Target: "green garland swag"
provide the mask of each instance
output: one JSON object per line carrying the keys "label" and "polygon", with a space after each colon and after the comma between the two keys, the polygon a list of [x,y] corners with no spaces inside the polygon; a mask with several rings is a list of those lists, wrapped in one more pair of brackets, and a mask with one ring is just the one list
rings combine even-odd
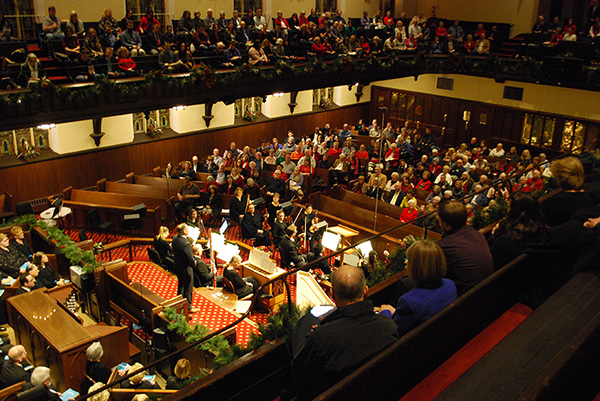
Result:
{"label": "green garland swag", "polygon": [[72,265],[81,265],[84,273],[91,273],[96,268],[100,266],[92,250],[83,251],[82,249],[75,245],[75,242],[71,240],[69,236],[55,226],[50,226],[44,221],[38,220],[36,216],[32,214],[17,217],[14,221],[7,223],[3,223],[0,227],[3,227],[23,224],[29,226],[29,230],[33,227],[39,227],[48,233],[48,239],[53,240],[60,252],[70,261]]}
{"label": "green garland swag", "polygon": [[[198,348],[210,352],[215,355],[211,367],[214,371],[230,363],[244,355],[252,351],[277,339],[286,339],[291,333],[294,326],[299,319],[307,313],[311,309],[300,310],[297,305],[292,304],[290,309],[287,304],[282,304],[278,312],[270,314],[267,325],[260,325],[258,329],[259,333],[250,333],[250,339],[245,346],[240,346],[236,344],[230,345],[223,335],[215,336],[199,345]],[[195,342],[208,335],[210,331],[206,326],[199,324],[190,325],[183,313],[179,314],[174,308],[166,308],[164,311],[165,318],[169,321],[168,330],[173,331],[184,337],[186,342],[191,343]],[[205,376],[207,372],[197,378]]]}
{"label": "green garland swag", "polygon": [[[287,60],[279,60],[274,64],[273,69],[265,70],[246,64],[239,66],[232,72],[219,72],[204,64],[200,64],[184,77],[166,75],[158,70],[145,74],[143,82],[129,83],[118,83],[114,80],[103,77],[96,79],[95,84],[78,88],[69,88],[46,81],[39,84],[32,84],[28,91],[0,96],[0,106],[16,106],[20,104],[30,107],[41,98],[42,94],[46,92],[63,100],[71,102],[78,101],[84,104],[89,100],[104,94],[107,100],[111,98],[110,94],[114,94],[114,101],[135,101],[142,96],[152,96],[148,92],[161,91],[160,87],[164,85],[179,92],[199,93],[197,91],[208,91],[217,87],[221,89],[238,86],[253,81],[253,85],[260,86],[260,82],[270,82],[274,79],[295,79],[312,76],[315,72],[334,75],[341,75],[356,71],[370,76],[383,73],[397,73],[398,77],[415,75],[430,72],[447,72],[466,73],[474,75],[494,76],[501,74],[519,77],[523,80],[532,81],[538,80],[542,64],[532,59],[524,58],[517,61],[500,59],[494,56],[485,59],[454,55],[446,57],[432,56],[420,53],[412,57],[399,57],[391,54],[386,60],[370,55],[362,60],[347,56],[338,57],[333,63],[326,63],[322,60],[312,57],[303,66],[298,66]],[[588,71],[586,76],[591,83],[597,81],[594,71]]]}

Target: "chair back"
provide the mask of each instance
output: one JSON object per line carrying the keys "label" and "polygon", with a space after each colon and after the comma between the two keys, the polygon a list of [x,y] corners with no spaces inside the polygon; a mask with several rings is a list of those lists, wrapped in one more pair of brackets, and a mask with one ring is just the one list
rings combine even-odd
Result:
{"label": "chair back", "polygon": [[88,232],[84,229],[81,229],[79,232],[78,236],[80,241],[87,241],[89,239],[87,233]]}
{"label": "chair back", "polygon": [[147,250],[149,258],[152,262],[160,266],[164,266],[163,265],[160,255],[155,249],[148,247]]}
{"label": "chair back", "polygon": [[165,267],[169,272],[174,273],[175,273],[175,269],[174,260],[168,257],[165,260]]}
{"label": "chair back", "polygon": [[30,202],[22,202],[16,205],[16,209],[15,211],[17,216],[20,216],[28,214],[34,214],[32,206]]}
{"label": "chair back", "polygon": [[230,292],[235,294],[235,289],[231,281],[224,277],[223,276],[222,281],[223,287],[225,291]]}
{"label": "chair back", "polygon": [[93,226],[101,222],[100,214],[98,210],[98,209],[93,208],[95,209],[91,209],[88,213],[88,218],[91,225]]}

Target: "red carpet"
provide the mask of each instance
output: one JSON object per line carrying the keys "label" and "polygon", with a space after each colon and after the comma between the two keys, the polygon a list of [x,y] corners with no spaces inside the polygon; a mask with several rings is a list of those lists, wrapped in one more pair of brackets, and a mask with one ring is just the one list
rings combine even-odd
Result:
{"label": "red carpet", "polygon": [[[134,262],[128,266],[128,271],[130,279],[134,282],[138,282],[156,294],[166,299],[174,298],[177,294],[177,279],[150,263]],[[200,323],[206,326],[213,331],[217,330],[231,323],[237,319],[236,315],[219,306],[210,300],[195,292],[194,293],[192,307],[200,310],[201,312],[192,315],[191,323]],[[245,344],[248,340],[251,332],[258,332],[257,328],[248,322],[244,321],[237,325],[236,342],[239,344]]]}
{"label": "red carpet", "polygon": [[415,387],[400,400],[403,401],[422,401],[431,400],[436,397],[453,382],[457,379],[515,328],[532,313],[531,309],[521,304],[516,304],[499,318],[468,343]]}

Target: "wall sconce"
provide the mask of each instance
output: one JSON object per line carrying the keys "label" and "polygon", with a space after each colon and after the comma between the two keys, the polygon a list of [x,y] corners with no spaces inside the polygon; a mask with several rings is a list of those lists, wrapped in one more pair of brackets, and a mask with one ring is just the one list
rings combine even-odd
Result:
{"label": "wall sconce", "polygon": [[284,92],[276,92],[278,93],[273,93],[273,97],[282,97],[284,96]]}
{"label": "wall sconce", "polygon": [[471,118],[471,112],[467,110],[466,109],[463,113],[463,121],[465,121],[465,129],[468,129],[468,124]]}
{"label": "wall sconce", "polygon": [[181,111],[186,109],[186,106],[184,105],[180,105],[182,106],[176,106],[171,108],[176,111]]}
{"label": "wall sconce", "polygon": [[51,124],[44,124],[37,126],[38,129],[47,130],[57,127],[56,126],[54,123],[49,123]]}

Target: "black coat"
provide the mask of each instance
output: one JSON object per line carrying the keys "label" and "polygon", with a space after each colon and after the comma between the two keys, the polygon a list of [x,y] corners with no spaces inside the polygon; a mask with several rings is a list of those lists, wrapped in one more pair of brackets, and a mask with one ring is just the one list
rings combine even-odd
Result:
{"label": "black coat", "polygon": [[187,268],[189,267],[193,268],[196,263],[192,251],[192,247],[190,243],[187,238],[179,235],[173,237],[172,245],[174,256],[174,266],[175,272],[178,277],[184,274],[187,274]]}
{"label": "black coat", "polygon": [[294,267],[299,267],[299,265],[305,264],[304,259],[299,255],[298,250],[298,245],[288,235],[284,236],[279,245],[280,245],[281,256],[285,261],[288,266],[286,267],[291,268],[292,262],[294,265]]}

